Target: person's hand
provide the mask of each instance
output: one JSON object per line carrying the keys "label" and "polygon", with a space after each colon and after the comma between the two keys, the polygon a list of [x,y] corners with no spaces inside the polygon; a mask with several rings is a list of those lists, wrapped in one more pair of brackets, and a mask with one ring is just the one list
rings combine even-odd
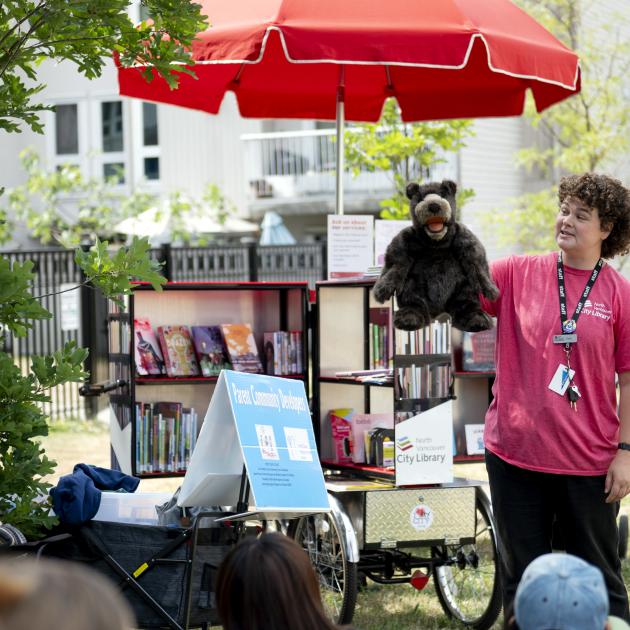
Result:
{"label": "person's hand", "polygon": [[619,450],[610,465],[608,471],[605,482],[606,503],[610,503],[621,500],[630,493],[630,451]]}

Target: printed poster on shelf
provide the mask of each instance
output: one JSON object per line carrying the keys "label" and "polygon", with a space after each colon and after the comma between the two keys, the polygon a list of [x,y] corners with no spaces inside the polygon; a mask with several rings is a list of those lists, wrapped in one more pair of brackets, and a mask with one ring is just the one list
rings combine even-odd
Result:
{"label": "printed poster on shelf", "polygon": [[315,513],[329,510],[329,504],[317,451],[310,413],[303,382],[297,380],[225,370],[219,376],[179,497],[179,506],[205,505],[236,505],[240,483],[240,475],[245,464],[251,488],[249,511]]}
{"label": "printed poster on shelf", "polygon": [[337,279],[346,277],[361,276],[373,265],[373,248],[374,220],[372,216],[366,215],[328,215],[327,234],[327,249],[328,279]]}
{"label": "printed poster on shelf", "polygon": [[394,237],[404,228],[411,226],[411,220],[386,220],[376,219],[374,225],[374,266],[384,266],[385,253],[388,246]]}
{"label": "printed poster on shelf", "polygon": [[465,426],[467,455],[471,456],[476,455],[483,455],[485,452],[483,435],[484,433],[484,424],[469,424]]}
{"label": "printed poster on shelf", "polygon": [[453,482],[453,442],[452,400],[439,405],[395,425],[396,471],[396,486],[403,486]]}

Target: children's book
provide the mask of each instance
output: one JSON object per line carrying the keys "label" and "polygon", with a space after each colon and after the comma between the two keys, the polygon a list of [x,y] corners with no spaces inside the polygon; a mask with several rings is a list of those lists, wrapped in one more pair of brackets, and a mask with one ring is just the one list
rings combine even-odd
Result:
{"label": "children's book", "polygon": [[135,361],[137,374],[142,376],[149,375],[161,375],[166,373],[165,362],[159,344],[148,319],[134,319],[135,349]]}
{"label": "children's book", "polygon": [[333,452],[334,461],[337,463],[352,463],[352,419],[354,412],[353,408],[340,408],[329,410],[329,418],[332,436]]}
{"label": "children's book", "polygon": [[231,365],[227,354],[227,350],[220,326],[192,326],[192,335],[194,348],[201,370],[203,376],[218,376],[222,369],[231,369]]}
{"label": "children's book", "polygon": [[196,360],[189,328],[186,326],[160,326],[158,329],[158,335],[164,356],[168,376],[195,376],[199,375],[199,367]]}
{"label": "children's book", "polygon": [[233,368],[236,371],[255,373],[263,373],[263,368],[253,334],[251,326],[245,323],[239,324],[222,324],[221,327]]}

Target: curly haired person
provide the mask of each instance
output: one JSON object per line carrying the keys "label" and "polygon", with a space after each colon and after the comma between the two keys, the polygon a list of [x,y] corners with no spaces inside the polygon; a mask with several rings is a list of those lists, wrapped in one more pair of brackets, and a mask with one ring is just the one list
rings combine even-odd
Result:
{"label": "curly haired person", "polygon": [[493,387],[494,398],[487,413],[484,439],[494,515],[499,536],[505,607],[511,606],[522,572],[534,558],[552,551],[552,526],[555,520],[567,551],[598,567],[604,575],[612,614],[629,620],[628,599],[619,564],[617,519],[620,500],[630,492],[630,283],[604,260],[627,253],[630,245],[630,193],[619,181],[607,176],[588,173],[564,178],[559,185],[559,209],[555,223],[555,238],[559,251],[543,255],[514,256],[492,263],[491,275],[501,294],[496,301],[482,300],[486,311],[497,318],[496,378]]}

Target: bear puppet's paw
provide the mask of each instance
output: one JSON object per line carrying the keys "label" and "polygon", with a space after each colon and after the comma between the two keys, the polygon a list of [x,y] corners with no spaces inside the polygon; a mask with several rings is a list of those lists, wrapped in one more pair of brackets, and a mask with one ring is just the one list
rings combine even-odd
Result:
{"label": "bear puppet's paw", "polygon": [[453,317],[452,324],[454,327],[460,330],[470,332],[477,332],[491,329],[493,326],[492,318],[486,313],[480,310],[471,310],[458,317]]}
{"label": "bear puppet's paw", "polygon": [[491,282],[483,291],[484,297],[491,301],[495,301],[499,297],[500,293],[498,288]]}
{"label": "bear puppet's paw", "polygon": [[375,284],[372,291],[375,300],[380,303],[383,303],[389,299],[393,295],[394,291],[388,284],[389,283],[379,280]]}
{"label": "bear puppet's paw", "polygon": [[417,330],[426,326],[431,323],[431,318],[419,308],[413,307],[401,307],[395,312],[393,321],[394,325],[397,329],[411,331]]}

